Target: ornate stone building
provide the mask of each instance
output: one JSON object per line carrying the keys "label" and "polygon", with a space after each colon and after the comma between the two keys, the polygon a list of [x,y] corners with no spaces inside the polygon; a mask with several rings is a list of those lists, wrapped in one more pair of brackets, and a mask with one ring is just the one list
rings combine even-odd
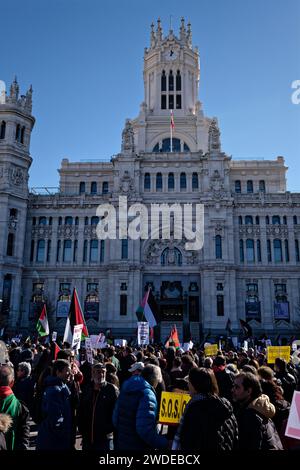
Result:
{"label": "ornate stone building", "polygon": [[[208,331],[223,335],[228,318],[235,333],[240,332],[239,318],[248,320],[256,334],[266,333],[275,337],[279,333],[290,336],[300,329],[300,194],[286,191],[286,167],[282,156],[269,160],[234,160],[222,151],[217,118],[205,117],[198,95],[200,73],[198,48],[192,46],[191,26],[182,19],[178,38],[172,30],[164,37],[159,19],[156,29],[151,25],[150,47],[144,52],[144,99],[136,119],[126,119],[120,152],[107,162],[74,162],[64,159],[59,170],[60,180],[59,191],[41,193],[28,190],[28,173],[31,162],[29,148],[34,119],[31,113],[32,89],[19,98],[19,88],[15,79],[8,96],[4,93],[0,99],[0,290],[2,298],[2,319],[10,330],[24,331],[33,329],[42,302],[46,300],[51,326],[61,333],[64,329],[72,288],[77,288],[89,330],[95,333],[110,327],[115,337],[132,337],[136,328],[136,310],[147,286],[151,284],[160,316],[159,335],[164,339],[172,323],[176,323],[181,336],[188,337],[190,331],[195,341]],[[99,220],[96,211],[99,204],[112,204],[117,208],[120,195],[127,196],[129,205],[142,202],[148,207],[153,203],[204,204],[204,248],[198,251],[185,251],[185,240],[174,239],[174,226],[169,240],[98,239],[96,230]],[[170,130],[170,110],[173,110],[175,124],[171,153]]]}

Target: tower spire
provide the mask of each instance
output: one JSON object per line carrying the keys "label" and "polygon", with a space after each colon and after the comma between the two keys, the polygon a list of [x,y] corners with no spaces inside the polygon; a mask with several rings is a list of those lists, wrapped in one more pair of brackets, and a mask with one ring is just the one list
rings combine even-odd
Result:
{"label": "tower spire", "polygon": [[156,38],[154,28],[154,24],[152,21],[151,25],[151,29],[150,42],[150,47],[153,48],[155,47]]}
{"label": "tower spire", "polygon": [[192,35],[191,24],[189,20],[189,23],[187,25],[187,37],[188,45],[191,49],[192,45]]}
{"label": "tower spire", "polygon": [[185,41],[186,37],[185,21],[183,16],[181,19],[180,34],[180,39],[181,41]]}
{"label": "tower spire", "polygon": [[157,29],[156,34],[158,43],[161,43],[162,41],[162,31],[161,22],[160,18],[158,18],[157,23]]}
{"label": "tower spire", "polygon": [[10,88],[10,97],[12,102],[17,102],[19,93],[19,86],[17,81],[17,77],[15,76]]}

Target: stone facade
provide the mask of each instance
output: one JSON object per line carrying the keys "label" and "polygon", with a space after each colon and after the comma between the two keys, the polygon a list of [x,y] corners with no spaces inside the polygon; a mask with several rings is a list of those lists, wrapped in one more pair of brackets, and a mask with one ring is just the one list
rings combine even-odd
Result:
{"label": "stone facade", "polygon": [[[134,336],[136,327],[136,311],[147,285],[151,285],[161,317],[159,335],[163,340],[174,322],[184,340],[191,334],[195,340],[207,333],[224,334],[228,318],[235,335],[240,331],[239,318],[248,319],[255,333],[294,335],[300,326],[300,195],[286,191],[286,166],[281,155],[274,160],[236,161],[222,151],[218,119],[204,116],[198,93],[200,73],[198,48],[192,46],[191,26],[182,21],[178,38],[171,30],[164,38],[160,22],[151,26],[150,47],[145,49],[144,60],[145,97],[136,119],[126,119],[122,135],[121,152],[106,162],[71,162],[64,158],[59,171],[60,184],[58,193],[28,191],[28,173],[31,162],[29,151],[30,137],[34,122],[31,112],[31,87],[26,96],[18,97],[18,83],[14,80],[9,96],[3,95],[0,102],[0,126],[6,127],[0,136],[0,292],[2,296],[2,320],[10,330],[33,330],[42,301],[46,301],[51,326],[61,333],[64,329],[71,290],[76,287],[84,310],[89,330],[95,332],[110,328],[115,336]],[[198,251],[185,251],[185,240],[177,240],[172,230],[170,240],[97,240],[97,206],[107,203],[118,207],[119,196],[127,196],[128,204],[142,203],[149,207],[152,203],[204,204],[204,248]],[[174,113],[173,149],[170,153],[170,108]]]}

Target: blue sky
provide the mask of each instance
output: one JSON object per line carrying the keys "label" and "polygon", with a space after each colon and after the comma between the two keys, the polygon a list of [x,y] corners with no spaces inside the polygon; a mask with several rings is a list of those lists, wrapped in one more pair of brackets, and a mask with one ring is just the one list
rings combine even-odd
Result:
{"label": "blue sky", "polygon": [[168,31],[171,14],[174,32],[178,33],[181,15],[192,24],[193,44],[199,46],[201,69],[199,98],[203,104],[205,115],[219,117],[223,150],[235,158],[259,158],[272,159],[283,154],[288,168],[288,190],[300,192],[299,174],[300,170],[300,106],[292,103],[292,82],[300,79],[300,2],[296,0],[188,0],[184,1],[104,0],[16,0],[11,2],[1,0],[0,4],[1,30],[0,78],[9,86],[16,73],[23,94],[32,82],[34,91],[33,110],[36,121],[31,143],[31,153],[34,160],[30,172],[30,186],[59,186],[58,170],[62,158],[66,157],[73,161],[92,158],[108,159],[120,150],[122,129],[126,118],[137,116],[143,97],[143,80],[142,76],[144,47],[149,45],[151,23],[161,17],[164,32]]}

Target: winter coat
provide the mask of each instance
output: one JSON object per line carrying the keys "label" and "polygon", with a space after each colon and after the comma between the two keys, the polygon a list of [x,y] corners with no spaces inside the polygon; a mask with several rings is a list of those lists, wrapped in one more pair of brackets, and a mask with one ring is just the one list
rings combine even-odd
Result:
{"label": "winter coat", "polygon": [[271,403],[267,395],[262,394],[248,405],[241,407],[236,413],[239,429],[239,449],[244,450],[284,450],[279,436],[272,419],[275,414],[275,406]]}
{"label": "winter coat", "polygon": [[67,450],[72,448],[72,417],[70,400],[71,394],[67,385],[62,382],[58,377],[48,376],[45,380],[45,389],[42,400],[42,420],[38,427],[38,432],[36,450]]}
{"label": "winter coat", "polygon": [[112,416],[114,408],[119,392],[115,386],[109,383],[105,382],[101,387],[99,391],[94,391],[93,384],[84,390],[81,396],[78,414],[78,427],[83,439],[82,444],[83,450],[107,450],[107,442],[113,430]]}
{"label": "winter coat", "polygon": [[18,379],[15,383],[13,387],[13,391],[16,397],[23,402],[24,402],[28,409],[29,409],[30,413],[32,412],[33,403],[34,389],[35,385],[34,380],[30,377],[25,377],[27,378]]}
{"label": "winter coat", "polygon": [[217,382],[219,390],[219,393],[220,397],[224,397],[229,400],[231,401],[232,399],[232,392],[234,381],[234,377],[233,373],[226,369],[225,366],[214,366],[213,369]]}
{"label": "winter coat", "polygon": [[7,450],[5,435],[10,428],[11,428],[13,421],[10,415],[6,414],[0,414],[0,451],[3,450]]}
{"label": "winter coat", "polygon": [[116,441],[115,446],[116,450],[133,450],[140,451],[152,449],[162,449],[167,447],[167,442],[166,438],[158,434],[156,425],[157,409],[157,401],[155,392],[151,385],[140,376],[133,376],[124,382],[113,413],[113,423],[116,430]]}
{"label": "winter coat", "polygon": [[185,410],[180,426],[179,436],[180,444],[180,450],[188,452],[196,452],[210,450],[218,451],[219,450],[232,450],[237,448],[238,442],[238,425],[233,411],[233,407],[227,399],[213,395],[196,395],[188,404]]}
{"label": "winter coat", "polygon": [[7,448],[9,450],[24,450],[28,449],[30,437],[29,412],[26,406],[16,398],[9,386],[0,386],[0,413],[8,414],[12,417],[13,421],[12,425],[5,436]]}

